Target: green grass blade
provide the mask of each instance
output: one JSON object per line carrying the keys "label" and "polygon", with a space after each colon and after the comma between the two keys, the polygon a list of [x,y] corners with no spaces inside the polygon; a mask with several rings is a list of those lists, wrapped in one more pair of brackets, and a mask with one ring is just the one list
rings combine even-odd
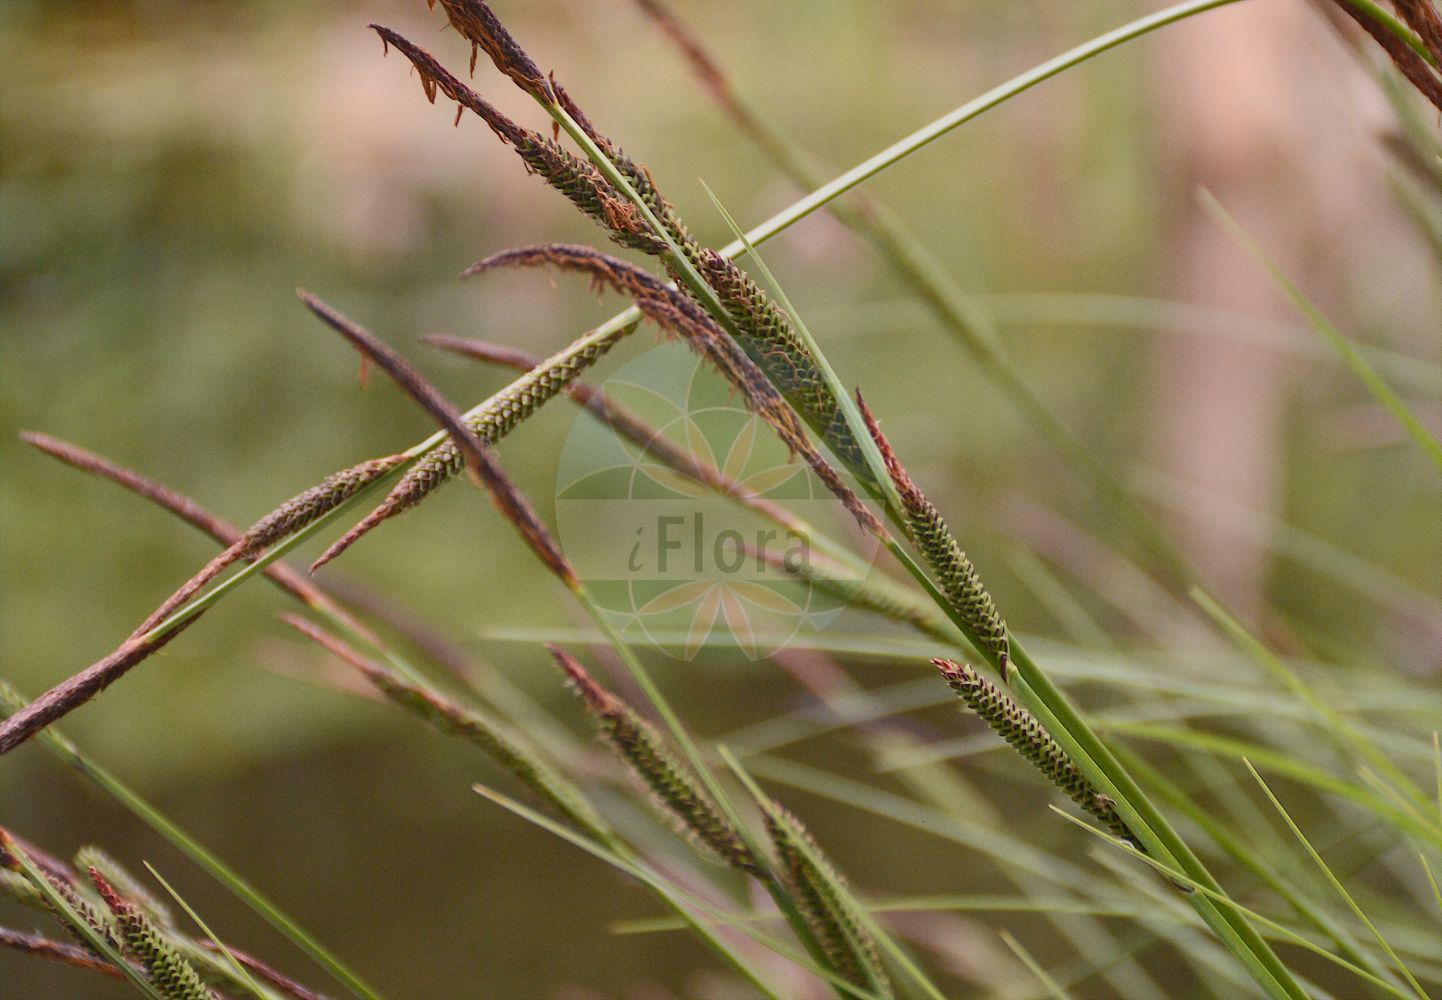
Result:
{"label": "green grass blade", "polygon": [[[474,785],[473,790],[485,798],[646,884],[670,903],[687,923],[732,957],[733,966],[741,961],[698,920],[689,912],[694,909],[718,924],[734,928],[763,946],[850,995],[875,1000],[879,999],[847,982],[783,943],[748,926],[748,920],[721,911],[707,901],[669,881],[640,862],[633,861],[575,832],[544,815],[500,793],[481,785]],[[768,985],[754,970],[744,967],[739,970],[765,995],[779,1000],[784,995]]]}
{"label": "green grass blade", "polygon": [[1438,883],[1425,856],[1419,852],[1419,860],[1428,879],[1434,898],[1437,903],[1439,909],[1439,913],[1442,913],[1442,888],[1440,888]]}
{"label": "green grass blade", "polygon": [[1319,334],[1327,341],[1376,401],[1384,407],[1438,469],[1442,471],[1442,444],[1437,440],[1343,335],[1284,273],[1209,192],[1203,191],[1201,197],[1203,206],[1268,272],[1274,281]]}
{"label": "green grass blade", "polygon": [[[1095,327],[1098,332],[1115,332],[1125,329],[1155,333],[1180,333],[1261,345],[1298,357],[1340,364],[1342,360],[1305,325],[1277,322],[1245,311],[1162,298],[1095,292],[1000,292],[976,295],[978,301],[1001,327],[1016,327],[1016,333],[1042,325]],[[1421,392],[1442,393],[1442,364],[1368,344],[1358,344],[1355,348],[1380,372]]]}
{"label": "green grass blade", "polygon": [[[1106,905],[1086,902],[1067,896],[1000,895],[979,894],[947,896],[908,896],[877,898],[865,902],[866,909],[875,914],[921,912],[1064,914],[1109,917],[1137,918],[1147,913],[1139,906]],[[676,917],[656,917],[617,921],[609,927],[616,934],[641,934],[679,931],[686,929],[686,924]],[[753,911],[747,914],[736,915],[735,919],[756,922],[779,919],[775,913]]]}
{"label": "green grass blade", "polygon": [[[1013,690],[1088,777],[1104,793],[1112,799],[1127,826],[1142,840],[1151,856],[1167,866],[1185,868],[1213,892],[1226,897],[1219,884],[1082,718],[1018,644],[1013,644],[1012,658],[1019,670],[1013,680]],[[1217,906],[1208,895],[1192,893],[1188,900],[1228,949],[1245,965],[1256,981],[1270,996],[1299,998],[1307,995],[1299,983],[1239,910]]]}
{"label": "green grass blade", "polygon": [[999,931],[999,936],[1006,945],[1039,981],[1053,1000],[1070,1000],[1070,995],[1040,964],[1022,944],[1009,932],[1003,929]]}
{"label": "green grass blade", "polygon": [[246,969],[234,956],[226,945],[211,930],[198,914],[159,873],[149,862],[144,862],[144,866],[157,881],[216,947],[236,975],[256,997],[264,999],[270,994],[257,984]]}
{"label": "green grass blade", "polygon": [[1437,796],[1436,800],[1439,818],[1442,818],[1442,738],[1439,738],[1439,733],[1434,730],[1432,739],[1437,791]]}
{"label": "green grass blade", "polygon": [[1400,1000],[1416,1000],[1413,996],[1270,918],[1237,902],[1230,897],[1196,881],[1156,859],[1137,851],[1134,847],[1053,805],[1051,809],[1068,821],[1146,864],[1168,878],[1192,889],[1196,895],[1201,895],[1273,931],[1279,939],[1303,948],[1344,969]]}
{"label": "green grass blade", "polygon": [[1347,800],[1367,810],[1386,822],[1438,846],[1442,846],[1442,826],[1431,825],[1421,816],[1392,804],[1370,789],[1335,776],[1299,758],[1293,753],[1273,749],[1249,741],[1227,736],[1147,723],[1118,723],[1110,726],[1115,732],[1230,758],[1239,762],[1250,759],[1297,782]]}
{"label": "green grass blade", "polygon": [[[747,235],[751,242],[758,245],[857,186],[960,126],[1045,81],[1112,49],[1169,25],[1240,0],[1189,0],[1130,22],[1039,64],[945,114],[850,169],[750,230]],[[720,252],[730,257],[738,256],[744,247],[735,241]]]}
{"label": "green grass blade", "polygon": [[1406,965],[1317,851],[1266,782],[1249,761],[1245,761],[1247,767],[1273,805],[1328,881],[1362,924],[1367,928],[1403,977],[1422,1000],[1428,1000],[1427,995]]}
{"label": "green grass blade", "polygon": [[1194,588],[1191,597],[1237,646],[1268,673],[1314,711],[1322,726],[1345,753],[1351,751],[1368,761],[1391,780],[1398,788],[1416,803],[1426,804],[1426,795],[1397,766],[1351,726],[1346,719],[1307,685],[1299,676],[1257,639],[1213,597],[1200,588]]}
{"label": "green grass blade", "polygon": [[1245,840],[1218,821],[1215,815],[1163,775],[1129,751],[1122,750],[1124,757],[1131,769],[1139,774],[1166,799],[1168,803],[1198,826],[1228,855],[1286,902],[1302,919],[1332,939],[1346,958],[1381,978],[1384,974],[1381,966],[1374,963],[1370,955],[1362,951],[1346,928],[1304,892],[1298,890],[1272,866],[1264,860],[1258,844],[1252,840]]}

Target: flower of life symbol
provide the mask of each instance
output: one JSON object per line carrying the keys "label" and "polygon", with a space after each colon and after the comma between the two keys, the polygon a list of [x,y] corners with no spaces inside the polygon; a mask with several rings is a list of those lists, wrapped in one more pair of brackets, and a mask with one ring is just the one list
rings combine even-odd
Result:
{"label": "flower of life symbol", "polygon": [[[724,380],[679,342],[669,342],[642,353],[600,385],[611,411],[639,420],[654,434],[645,448],[587,412],[576,417],[563,448],[557,474],[556,513],[561,544],[593,598],[627,640],[650,645],[682,660],[693,660],[705,650],[738,650],[751,660],[768,656],[790,643],[815,635],[840,616],[846,590],[869,573],[876,549],[874,540],[862,537],[848,514],[759,417],[748,411]],[[708,484],[677,470],[677,466],[719,472]]]}

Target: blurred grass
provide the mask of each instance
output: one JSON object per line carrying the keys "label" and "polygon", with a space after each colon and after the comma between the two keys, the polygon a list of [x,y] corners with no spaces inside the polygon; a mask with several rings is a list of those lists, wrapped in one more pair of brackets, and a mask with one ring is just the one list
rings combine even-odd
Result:
{"label": "blurred grass", "polygon": [[[290,290],[303,283],[399,346],[432,330],[485,336],[545,353],[613,310],[531,276],[467,287],[453,276],[477,256],[516,242],[597,239],[472,122],[452,132],[448,109],[428,107],[400,59],[383,60],[364,20],[392,22],[456,63],[459,47],[414,3],[7,2],[0,16],[0,655],[4,673],[32,694],[99,656],[208,555],[208,545],[141,503],[24,450],[14,433],[28,427],[62,435],[172,483],[242,523],[334,468],[410,443],[431,429],[382,379],[359,391],[352,357],[299,308]],[[315,663],[273,620],[277,595],[252,587],[67,724],[77,742],[145,791],[394,995],[533,994],[582,978],[598,988],[691,990],[701,948],[674,936],[660,954],[642,937],[610,938],[609,922],[653,913],[640,891],[615,892],[615,876],[468,794],[475,767],[401,718],[266,670]],[[1156,69],[1144,44],[1068,75],[880,177],[868,188],[902,214],[968,287],[991,293],[1167,294],[1162,248],[1178,200],[1147,82]],[[1115,0],[1065,10],[1034,2],[994,10],[938,0],[889,4],[745,1],[720,11],[681,6],[738,78],[806,146],[840,168],[1007,75],[1145,8]],[[1001,531],[1023,495],[1104,538],[1114,526],[924,318],[908,329],[831,338],[821,317],[897,296],[901,290],[832,220],[816,217],[766,251],[844,379],[858,378],[928,490],[960,526],[1015,627],[1046,631],[1056,626],[1022,581],[1002,571],[1017,543]],[[623,0],[547,0],[505,12],[544,64],[560,67],[596,118],[649,164],[705,239],[730,238],[694,178],[703,176],[744,224],[788,203],[796,193],[715,113],[672,54]],[[1311,360],[1289,399],[1281,518],[1436,596],[1442,532],[1426,463],[1391,447],[1340,449],[1330,431],[1366,398],[1337,366]],[[452,494],[363,541],[338,569],[402,594],[545,698],[561,697],[540,649],[474,640],[486,626],[579,624],[504,525]],[[1161,339],[1078,323],[1006,329],[1008,346],[1034,385],[1118,471],[1144,453],[1152,399],[1146,384]],[[183,861],[30,748],[0,766],[4,819],[61,854],[91,840],[171,872]],[[1266,597],[1316,649],[1369,649],[1405,670],[1437,669],[1420,635],[1310,566],[1274,559]],[[1435,356],[1436,284],[1381,298],[1371,288],[1387,261],[1361,258],[1328,312],[1354,338],[1422,358]],[[919,875],[895,831],[803,796],[799,805],[818,831],[844,819],[852,835],[832,845],[842,866],[896,892],[984,891],[957,870]],[[677,687],[678,708],[705,734],[756,719],[755,705],[785,705],[791,690],[763,665],[746,669],[743,695],[732,667]],[[506,464],[544,507],[571,409],[550,407],[500,449]],[[303,975],[309,971],[220,890],[199,884],[186,895],[229,940]],[[107,995],[76,975],[0,953],[0,977],[17,996]],[[502,383],[498,374],[412,349],[453,399],[475,402]],[[1394,245],[1425,253],[1400,210],[1380,225]],[[530,115],[523,101],[483,77],[503,108]],[[439,896],[404,875],[420,866],[446,888]],[[642,336],[605,369],[650,343]]]}

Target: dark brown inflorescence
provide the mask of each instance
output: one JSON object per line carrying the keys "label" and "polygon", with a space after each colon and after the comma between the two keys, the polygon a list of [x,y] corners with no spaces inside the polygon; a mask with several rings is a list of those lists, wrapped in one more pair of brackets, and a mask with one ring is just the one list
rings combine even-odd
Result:
{"label": "dark brown inflorescence", "polygon": [[584,246],[551,244],[504,251],[478,262],[464,273],[469,275],[500,267],[552,267],[586,274],[593,282],[631,297],[642,314],[681,338],[706,358],[740,391],[748,406],[766,421],[792,450],[801,455],[829,490],[839,498],[868,536],[883,533],[880,524],[809,441],[794,412],[754,362],[696,302],[632,264]]}
{"label": "dark brown inflorescence", "polygon": [[[661,431],[630,410],[606,398],[606,393],[578,378],[566,387],[567,395],[615,432],[638,447],[641,453],[724,495],[732,497],[785,526],[800,531],[803,526],[784,507],[756,495],[754,491],[726,475],[714,466],[699,460],[686,449],[675,444]],[[494,364],[508,366],[524,372],[533,370],[543,363],[540,359],[520,349],[481,340],[438,335],[423,336],[422,341],[450,352]]]}
{"label": "dark brown inflorescence", "polygon": [[[499,70],[513,80],[519,87],[539,100],[548,101],[553,99],[549,82],[531,58],[510,34],[488,5],[480,0],[439,0],[451,24],[472,46],[472,73],[475,67],[476,49],[483,49]],[[435,0],[428,0],[428,5],[434,8]]]}
{"label": "dark brown inflorescence", "polygon": [[1438,109],[1442,110],[1442,72],[1437,67],[1442,65],[1442,20],[1429,0],[1394,0],[1394,5],[1405,22],[1418,33],[1423,46],[1431,55],[1436,65],[1429,64],[1410,44],[1366,11],[1346,0],[1336,0],[1337,9],[1353,20],[1375,40],[1410,83]]}
{"label": "dark brown inflorescence", "polygon": [[466,423],[458,410],[407,361],[373,335],[308,293],[300,290],[299,296],[309,309],[390,377],[449,434],[478,483],[488,491],[498,507],[544,564],[571,589],[579,585],[573,569],[526,497],[503,470],[486,445]]}
{"label": "dark brown inflorescence", "polygon": [[247,530],[239,541],[244,558],[253,558],[272,545],[307,526],[348,499],[361,489],[390,472],[409,458],[403,453],[369,460],[329,475],[321,482],[282,504]]}
{"label": "dark brown inflorescence", "polygon": [[[598,338],[579,351],[567,351],[550,359],[494,396],[486,405],[465,419],[466,425],[485,443],[492,445],[561,391],[634,329],[633,323]],[[380,504],[340,539],[328,548],[311,566],[312,572],[336,557],[381,523],[417,505],[463,467],[465,459],[455,442],[449,439],[420,457]]]}
{"label": "dark brown inflorescence", "polygon": [[428,99],[433,102],[438,92],[443,93],[463,108],[477,115],[505,142],[513,147],[531,172],[537,174],[600,225],[621,245],[652,255],[660,255],[665,249],[664,241],[657,238],[635,208],[602,176],[595,166],[533,130],[518,125],[444,68],[432,55],[389,28],[372,24],[371,28],[378,33],[387,47],[393,46],[410,60],[420,78]]}

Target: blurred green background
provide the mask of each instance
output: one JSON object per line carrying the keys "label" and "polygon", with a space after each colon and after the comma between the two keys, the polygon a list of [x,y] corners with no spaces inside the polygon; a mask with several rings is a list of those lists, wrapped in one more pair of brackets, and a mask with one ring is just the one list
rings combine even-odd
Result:
{"label": "blurred green background", "polygon": [[[0,673],[33,695],[102,655],[213,552],[207,541],[142,502],[29,451],[15,438],[22,428],[62,435],[175,486],[244,523],[333,469],[408,446],[431,428],[382,378],[358,388],[353,353],[301,309],[291,290],[304,285],[407,352],[457,401],[479,402],[506,378],[410,343],[428,331],[477,335],[547,354],[615,311],[573,280],[511,274],[458,282],[468,262],[510,244],[602,240],[473,119],[452,130],[450,106],[429,107],[402,58],[384,59],[366,21],[390,23],[460,69],[467,53],[421,2],[5,2],[0,22]],[[1343,369],[1307,353],[1315,346],[1251,260],[1196,209],[1194,187],[1207,184],[1352,337],[1393,352],[1394,382],[1429,421],[1438,418],[1438,261],[1390,190],[1396,171],[1377,140],[1393,126],[1380,90],[1319,15],[1301,2],[1258,0],[1110,54],[964,127],[869,184],[997,319],[1006,346],[1031,384],[1120,476],[1132,477],[1229,601],[1269,635],[1328,657],[1365,651],[1426,682],[1436,681],[1442,526],[1434,471],[1400,440]],[[328,688],[320,657],[275,620],[284,597],[250,586],[63,726],[83,748],[159,804],[393,997],[704,995],[708,958],[686,938],[610,937],[610,922],[653,912],[651,901],[597,864],[471,794],[485,764],[392,711]],[[981,378],[967,357],[872,254],[832,220],[817,215],[775,242],[767,256],[846,380],[859,381],[916,475],[954,520],[1015,629],[1056,636],[1059,626],[1021,571],[1039,556],[1119,638],[1141,642],[1186,634],[1127,581],[1125,530]],[[946,0],[681,3],[676,4],[738,81],[794,138],[839,170],[1033,63],[1152,8],[1130,0],[992,5]],[[596,121],[653,172],[704,240],[730,239],[696,179],[703,178],[743,222],[757,222],[800,194],[710,104],[673,51],[627,0],[548,0],[496,6],[544,67],[554,67]],[[394,595],[585,729],[540,648],[484,638],[489,627],[577,625],[570,606],[486,503],[459,488],[366,539],[331,569]],[[153,861],[226,938],[328,989],[284,942],[144,827],[34,746],[0,760],[0,821],[61,856],[93,841],[126,862]],[[975,890],[988,879],[962,851],[798,795],[796,806],[860,885],[890,892]],[[796,705],[797,690],[772,666],[654,660],[684,715],[706,736]],[[549,510],[558,448],[576,412],[560,401],[518,430],[499,451],[523,485]],[[53,966],[0,953],[0,997],[118,997],[126,991]],[[540,115],[486,66],[477,87],[530,124]],[[980,779],[1001,798],[1046,798],[1015,770]],[[1370,591],[1337,580],[1349,554],[1374,575]],[[653,342],[645,332],[603,364],[604,373]],[[865,681],[899,680],[897,667],[858,666]],[[1038,819],[1026,836],[1078,839]],[[0,923],[30,927],[31,916],[0,906]],[[1189,303],[1191,312],[1157,310],[1153,298]]]}

